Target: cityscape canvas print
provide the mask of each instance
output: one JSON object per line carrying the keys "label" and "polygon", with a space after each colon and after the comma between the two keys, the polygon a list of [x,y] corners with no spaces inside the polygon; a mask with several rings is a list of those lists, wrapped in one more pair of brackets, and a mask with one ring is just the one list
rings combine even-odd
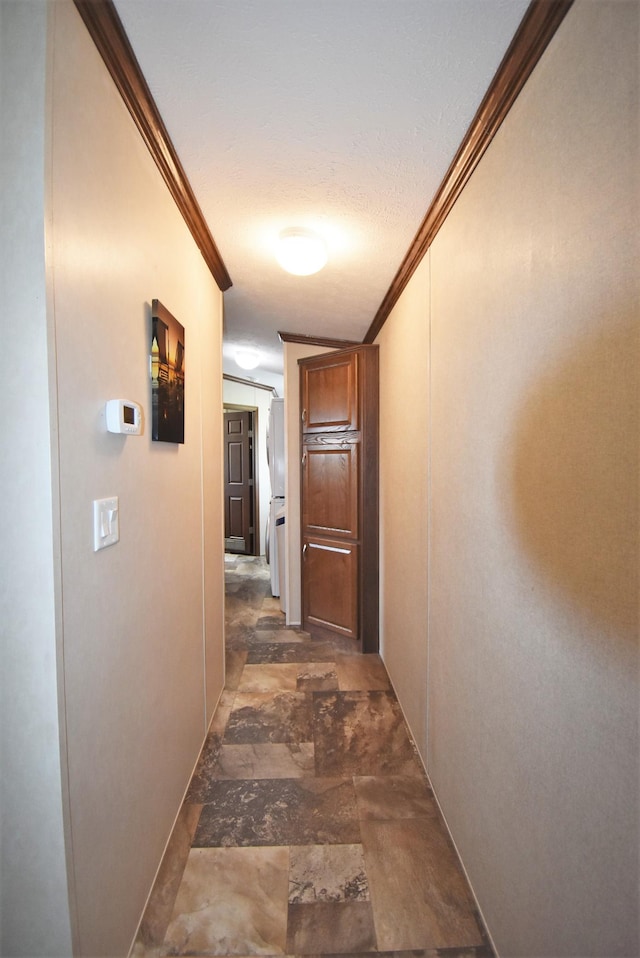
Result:
{"label": "cityscape canvas print", "polygon": [[184,396],[185,374],[185,329],[168,310],[155,298],[152,302],[152,333],[151,356],[152,400],[152,440],[176,443],[184,443]]}

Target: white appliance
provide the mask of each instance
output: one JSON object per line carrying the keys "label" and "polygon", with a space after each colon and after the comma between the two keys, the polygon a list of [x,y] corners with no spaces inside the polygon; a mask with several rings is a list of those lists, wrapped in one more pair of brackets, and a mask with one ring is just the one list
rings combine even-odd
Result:
{"label": "white appliance", "polygon": [[275,532],[274,536],[275,550],[274,560],[277,561],[277,571],[280,605],[281,610],[286,614],[287,610],[286,596],[287,592],[285,554],[286,556],[285,537],[285,520],[286,510],[284,505],[285,499],[275,500],[283,503],[275,513]]}
{"label": "white appliance", "polygon": [[284,564],[284,555],[279,555],[283,548],[283,529],[277,534],[277,525],[283,526],[285,513],[285,464],[284,441],[285,428],[284,411],[284,398],[272,398],[270,406],[267,433],[267,454],[271,486],[271,494],[267,537],[268,547],[267,560],[270,566],[272,596],[281,598],[281,606],[284,611],[284,576],[280,574]]}

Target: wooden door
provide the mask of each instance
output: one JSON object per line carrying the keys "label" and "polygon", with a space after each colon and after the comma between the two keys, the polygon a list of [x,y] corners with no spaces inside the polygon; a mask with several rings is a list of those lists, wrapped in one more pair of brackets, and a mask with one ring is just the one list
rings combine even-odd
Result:
{"label": "wooden door", "polygon": [[255,498],[253,432],[253,413],[249,411],[224,412],[224,477],[225,517],[225,550],[232,553],[255,554]]}

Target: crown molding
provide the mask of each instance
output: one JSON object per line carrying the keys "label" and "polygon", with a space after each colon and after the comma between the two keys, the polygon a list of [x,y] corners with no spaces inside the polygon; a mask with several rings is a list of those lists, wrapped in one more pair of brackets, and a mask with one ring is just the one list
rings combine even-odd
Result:
{"label": "crown molding", "polygon": [[458,150],[394,279],[381,304],[364,338],[363,343],[373,342],[454,205],[552,38],[572,5],[573,0],[532,0],[530,5]]}
{"label": "crown molding", "polygon": [[308,335],[277,331],[281,342],[286,343],[296,343],[311,346],[327,347],[336,349],[347,348],[359,345],[359,342],[348,340],[318,337]]}
{"label": "crown molding", "polygon": [[74,0],[75,5],[163,178],[220,290],[230,289],[232,282],[191,187],[141,70],[112,0]]}
{"label": "crown molding", "polygon": [[275,387],[260,383],[252,380],[234,376],[229,374],[223,374],[223,380],[261,389],[271,392],[275,396],[277,396],[277,391]]}

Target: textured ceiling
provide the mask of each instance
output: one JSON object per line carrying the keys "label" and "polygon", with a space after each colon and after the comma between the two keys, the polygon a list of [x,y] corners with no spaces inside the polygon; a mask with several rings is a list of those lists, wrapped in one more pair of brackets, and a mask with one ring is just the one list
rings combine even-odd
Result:
{"label": "textured ceiling", "polygon": [[[243,375],[232,359],[233,345],[256,345],[264,356],[255,378],[265,382],[282,370],[282,352],[276,330],[328,337],[362,340],[528,6],[526,0],[115,0],[115,5],[234,285],[225,295],[225,372]],[[330,261],[323,271],[311,277],[288,276],[276,263],[272,247],[281,228],[300,225],[316,229],[328,242]]]}

